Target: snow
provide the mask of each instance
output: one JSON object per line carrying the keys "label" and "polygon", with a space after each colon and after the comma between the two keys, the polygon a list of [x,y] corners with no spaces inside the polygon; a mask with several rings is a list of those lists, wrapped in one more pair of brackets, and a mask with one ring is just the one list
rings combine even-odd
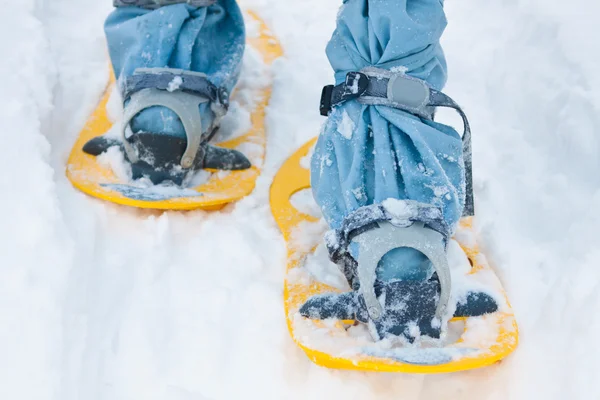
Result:
{"label": "snow", "polygon": [[167,88],[167,91],[172,92],[179,90],[179,89],[183,83],[183,80],[181,76],[177,76],[173,78],[173,79],[169,84]]}
{"label": "snow", "polygon": [[343,291],[349,291],[350,288],[346,279],[340,270],[338,266],[333,263],[329,260],[329,255],[326,246],[322,242],[312,254],[308,255],[303,267],[314,279],[320,282]]}
{"label": "snow", "polygon": [[268,109],[269,142],[264,171],[253,195],[219,212],[160,213],[115,206],[92,199],[73,189],[64,176],[64,166],[75,137],[99,99],[109,73],[101,23],[112,8],[109,0],[23,0],[3,3],[0,28],[1,80],[3,143],[0,154],[3,220],[0,226],[0,350],[0,399],[166,399],[185,400],[257,398],[266,399],[530,399],[599,398],[596,365],[600,350],[595,344],[600,326],[600,278],[597,228],[600,223],[600,136],[600,58],[595,51],[599,3],[586,0],[534,0],[446,1],[449,25],[444,41],[451,74],[446,91],[466,108],[473,126],[477,228],[489,259],[498,272],[510,296],[521,330],[521,347],[502,363],[482,370],[439,376],[411,376],[331,371],[314,366],[288,336],[281,299],[286,250],[268,209],[268,188],[278,167],[294,150],[318,132],[322,121],[316,109],[322,86],[333,80],[323,50],[333,28],[339,0],[276,1],[252,0],[244,1],[264,18],[283,43],[287,56],[276,63],[273,104]]}
{"label": "snow", "polygon": [[[98,164],[106,167],[110,167],[112,171],[118,179],[122,182],[127,182],[131,181],[132,173],[131,166],[132,165],[125,161],[125,156],[122,150],[117,146],[112,146],[106,151],[98,156],[97,159]],[[111,132],[115,131],[114,127]]]}
{"label": "snow", "polygon": [[321,218],[322,214],[321,210],[315,202],[312,194],[312,190],[307,189],[299,191],[290,197],[290,203],[298,210],[303,213],[316,218]]}
{"label": "snow", "polygon": [[341,117],[341,121],[338,125],[338,133],[347,140],[351,140],[355,129],[355,125],[354,123],[346,111],[344,110]]}
{"label": "snow", "polygon": [[[248,132],[252,125],[251,118],[251,113],[255,109],[259,99],[257,93],[266,87],[271,83],[271,77],[269,69],[264,63],[260,54],[257,50],[251,47],[247,47],[244,56],[241,74],[230,101],[230,106],[228,112],[224,117],[221,123],[221,127],[218,132],[215,138],[216,142],[230,140],[238,137]],[[262,163],[262,159],[247,155],[252,163],[256,165]],[[254,34],[252,31],[246,34],[250,36]]]}
{"label": "snow", "polygon": [[396,225],[402,225],[406,226],[407,222],[412,218],[415,218],[418,214],[418,210],[415,204],[400,200],[396,199],[389,198],[380,203],[393,218],[392,223]]}

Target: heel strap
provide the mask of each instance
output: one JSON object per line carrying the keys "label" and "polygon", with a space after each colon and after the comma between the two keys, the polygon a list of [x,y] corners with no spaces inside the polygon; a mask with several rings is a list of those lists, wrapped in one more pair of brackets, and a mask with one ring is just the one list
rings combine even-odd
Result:
{"label": "heel strap", "polygon": [[[121,86],[122,97],[126,103],[124,110],[124,119],[122,129],[123,146],[130,162],[135,163],[140,159],[131,143],[127,139],[127,133],[131,120],[142,111],[151,107],[160,106],[168,108],[178,116],[184,128],[187,139],[186,149],[180,161],[181,168],[188,169],[193,167],[202,144],[207,141],[218,126],[229,108],[229,96],[227,91],[212,84],[204,73],[167,68],[140,68],[135,70],[133,75],[123,80]],[[199,109],[199,105],[209,102],[215,117],[211,126],[203,127]]]}
{"label": "heel strap", "polygon": [[[374,291],[377,265],[383,256],[395,248],[406,247],[412,248],[424,254],[433,264],[439,277],[442,290],[436,316],[442,317],[446,310],[450,296],[451,282],[450,273],[445,252],[445,248],[451,232],[443,217],[442,211],[437,207],[409,200],[395,200],[391,199],[379,204],[361,207],[346,217],[339,229],[328,232],[326,236],[326,242],[331,261],[338,265],[353,288],[360,290],[364,297],[370,317],[375,321],[381,316],[382,310]],[[354,259],[348,249],[353,241],[359,245],[358,260]]]}

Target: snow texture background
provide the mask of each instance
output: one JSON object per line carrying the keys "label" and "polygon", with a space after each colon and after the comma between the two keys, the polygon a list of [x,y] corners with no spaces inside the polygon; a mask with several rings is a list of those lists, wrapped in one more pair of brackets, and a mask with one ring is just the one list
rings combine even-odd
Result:
{"label": "snow texture background", "polygon": [[89,113],[94,109],[108,77],[108,62],[101,24],[111,8],[109,0],[3,0],[0,15],[0,80],[2,143],[0,150],[1,209],[0,244],[0,398],[30,400],[97,400],[334,399],[599,399],[596,364],[600,356],[597,334],[600,330],[600,252],[597,235],[600,218],[600,57],[597,50],[599,3],[589,0],[450,0],[445,3],[450,23],[444,41],[451,71],[447,91],[465,107],[473,123],[478,230],[486,250],[510,294],[521,329],[521,345],[513,356],[491,368],[443,376],[409,376],[331,371],[314,366],[291,341],[284,322],[282,295],[285,249],[268,208],[268,188],[278,167],[296,148],[318,133],[322,120],[317,113],[321,86],[333,80],[323,49],[333,29],[339,0],[246,0],[242,6],[255,9],[280,37],[287,56],[275,64],[276,84],[268,116],[269,140],[265,171],[253,195],[217,213],[160,213],[134,210],[93,200],[71,187],[63,172],[70,148]]}

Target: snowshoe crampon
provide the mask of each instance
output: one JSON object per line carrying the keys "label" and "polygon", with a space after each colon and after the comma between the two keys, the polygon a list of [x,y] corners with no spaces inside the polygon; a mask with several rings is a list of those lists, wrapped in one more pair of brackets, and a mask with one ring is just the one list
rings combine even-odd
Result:
{"label": "snowshoe crampon", "polygon": [[496,312],[478,317],[454,318],[448,324],[460,328],[453,337],[437,344],[396,346],[389,343],[379,342],[352,334],[349,328],[355,327],[354,321],[314,320],[302,317],[300,310],[308,299],[316,295],[339,292],[340,290],[318,281],[307,269],[307,258],[313,254],[322,237],[311,238],[311,233],[316,231],[310,228],[320,221],[316,218],[301,212],[292,205],[291,198],[297,193],[310,187],[310,171],[300,165],[316,141],[312,140],[296,152],[283,166],[275,178],[271,190],[271,204],[272,212],[286,240],[288,249],[288,260],[284,295],[285,309],[288,328],[293,339],[316,364],[329,368],[404,373],[446,373],[474,369],[490,365],[506,357],[518,346],[518,329],[512,309],[498,279],[475,243],[471,217],[463,219],[455,238],[472,265],[469,271],[463,274],[465,278],[491,285],[503,298],[502,305]]}
{"label": "snowshoe crampon", "polygon": [[[266,143],[265,126],[265,109],[269,102],[272,88],[268,86],[256,93],[257,100],[250,118],[251,127],[241,136],[215,144],[216,148],[237,149],[251,148],[253,155],[252,167],[246,169],[229,171],[206,170],[209,177],[197,186],[179,190],[163,190],[159,187],[140,187],[118,177],[110,166],[100,162],[97,157],[84,152],[84,146],[92,139],[103,135],[113,127],[113,122],[109,117],[107,105],[115,84],[115,75],[111,74],[109,85],[100,103],[81,132],[74,146],[67,164],[67,176],[74,186],[89,195],[118,204],[141,208],[173,210],[218,209],[229,203],[239,200],[253,191],[264,159]],[[248,45],[257,51],[262,57],[264,64],[269,65],[283,53],[277,40],[270,32],[262,20],[255,14],[250,12],[247,16],[248,21],[259,26],[258,35],[248,38]],[[237,95],[234,90],[233,100]]]}

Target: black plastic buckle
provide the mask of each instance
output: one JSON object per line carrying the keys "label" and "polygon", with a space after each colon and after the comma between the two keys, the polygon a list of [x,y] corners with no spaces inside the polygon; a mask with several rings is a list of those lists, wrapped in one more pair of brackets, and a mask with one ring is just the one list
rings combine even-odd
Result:
{"label": "black plastic buckle", "polygon": [[334,85],[328,85],[323,88],[320,103],[320,114],[323,116],[328,116],[332,109],[332,97]]}
{"label": "black plastic buckle", "polygon": [[345,101],[359,98],[367,91],[369,84],[369,77],[363,73],[359,72],[349,72],[346,77],[344,91],[341,98]]}

